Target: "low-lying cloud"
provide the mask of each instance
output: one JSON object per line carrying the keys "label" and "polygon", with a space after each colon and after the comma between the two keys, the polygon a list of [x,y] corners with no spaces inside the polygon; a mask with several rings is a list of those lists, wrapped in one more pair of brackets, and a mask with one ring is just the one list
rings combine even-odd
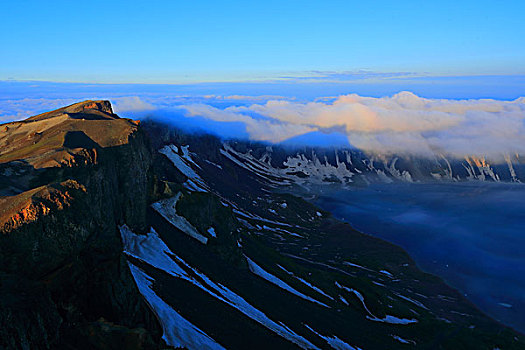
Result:
{"label": "low-lying cloud", "polygon": [[[152,117],[170,121],[177,125],[190,125],[192,129],[199,129],[225,137],[247,137],[252,140],[279,143],[309,145],[322,138],[328,147],[332,138],[335,145],[341,146],[341,137],[348,139],[348,145],[368,152],[427,155],[440,154],[460,156],[471,155],[494,157],[510,154],[525,154],[525,97],[509,101],[486,99],[430,99],[420,97],[410,92],[401,92],[391,96],[376,98],[351,94],[303,100],[274,95],[237,95],[219,94],[183,95],[155,93],[128,96],[122,93],[102,97],[112,101],[116,112],[125,117]],[[30,98],[0,100],[0,121],[6,121],[20,119],[84,99],[76,95],[58,99]]]}
{"label": "low-lying cloud", "polygon": [[138,111],[148,111],[155,110],[156,107],[149,103],[143,100],[137,96],[129,96],[125,97],[112,98],[112,103],[112,107],[115,113],[123,113],[133,111],[133,112]]}
{"label": "low-lying cloud", "polygon": [[438,154],[499,156],[503,154],[525,153],[525,97],[510,101],[504,101],[484,99],[469,100],[426,99],[409,92],[402,92],[390,97],[374,98],[361,96],[354,94],[339,96],[323,102],[298,102],[282,100],[270,100],[264,103],[220,108],[202,104],[195,104],[178,106],[190,117],[198,116],[218,121],[239,121],[246,124],[246,129],[251,139],[279,143],[299,135],[314,132],[328,133],[336,131],[346,134],[351,145],[366,151],[385,153]]}

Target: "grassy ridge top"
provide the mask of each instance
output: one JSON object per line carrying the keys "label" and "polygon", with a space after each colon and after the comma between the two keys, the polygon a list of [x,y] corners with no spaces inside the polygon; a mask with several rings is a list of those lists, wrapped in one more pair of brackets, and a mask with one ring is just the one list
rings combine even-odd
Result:
{"label": "grassy ridge top", "polygon": [[117,146],[127,143],[129,135],[136,130],[138,124],[128,119],[123,119],[114,114],[109,101],[84,101],[53,111],[44,113],[21,121],[0,125],[0,164],[18,160],[23,160],[35,168],[41,168],[57,166],[68,162],[72,154],[81,149],[89,149]]}
{"label": "grassy ridge top", "polygon": [[39,194],[58,191],[52,187],[54,183],[64,181],[58,175],[62,169],[88,164],[97,164],[100,151],[105,148],[120,146],[128,143],[130,135],[137,131],[138,123],[127,119],[121,118],[114,114],[109,101],[94,101],[88,100],[45,113],[20,121],[0,125],[0,226],[10,225],[15,226],[28,221],[30,217],[36,217],[43,213],[42,210],[50,206],[42,206]]}

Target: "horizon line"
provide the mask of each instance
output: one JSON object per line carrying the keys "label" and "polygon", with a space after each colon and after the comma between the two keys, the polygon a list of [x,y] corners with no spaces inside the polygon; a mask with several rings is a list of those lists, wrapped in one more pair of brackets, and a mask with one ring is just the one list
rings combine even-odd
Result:
{"label": "horizon line", "polygon": [[[276,77],[249,79],[223,80],[206,80],[184,81],[157,82],[135,81],[107,82],[83,80],[59,80],[35,79],[16,79],[10,78],[4,79],[0,79],[0,83],[44,83],[67,84],[84,84],[107,85],[187,85],[212,84],[250,84],[273,83],[290,83],[313,84],[331,83],[338,84],[346,84],[372,81],[379,83],[386,81],[433,78],[492,78],[497,77],[516,78],[525,77],[525,73],[515,74],[435,74],[408,72],[387,72],[365,71],[361,70],[357,71],[316,71],[312,70],[307,72],[319,74],[317,75],[300,75],[294,76],[293,74],[283,75]],[[338,79],[330,78],[330,76],[345,75],[357,76],[353,78],[343,79]]]}

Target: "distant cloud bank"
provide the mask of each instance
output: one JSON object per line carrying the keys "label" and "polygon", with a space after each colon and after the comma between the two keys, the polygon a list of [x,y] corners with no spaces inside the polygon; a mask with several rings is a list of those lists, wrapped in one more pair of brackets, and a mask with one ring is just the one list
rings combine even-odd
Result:
{"label": "distant cloud bank", "polygon": [[502,154],[525,153],[525,97],[510,101],[502,101],[485,99],[469,100],[425,99],[408,92],[401,92],[390,97],[374,98],[353,94],[334,97],[330,101],[305,103],[282,100],[271,100],[261,103],[220,108],[201,103],[177,106],[189,117],[202,117],[221,122],[243,122],[246,126],[250,139],[275,143],[286,141],[291,138],[313,132],[328,133],[338,132],[346,135],[350,145],[366,151],[385,153],[438,154],[502,156]]}
{"label": "distant cloud bank", "polygon": [[384,154],[403,153],[422,155],[445,154],[458,156],[471,155],[483,155],[489,157],[500,157],[507,154],[525,154],[525,98],[521,97],[514,100],[474,99],[435,99],[420,97],[410,92],[401,92],[385,97],[366,97],[356,94],[343,94],[335,96],[311,98],[299,98],[269,94],[186,94],[164,93],[157,91],[139,94],[128,92],[91,94],[74,92],[63,98],[0,98],[0,122],[21,119],[88,98],[102,98],[111,100],[116,112],[125,117],[158,118],[184,127],[190,125],[194,129],[199,129],[225,137],[245,137],[253,140],[280,143],[313,144],[309,141],[321,136],[330,143],[330,139],[334,139],[334,144],[341,145],[341,137],[347,140],[349,145],[366,151]]}

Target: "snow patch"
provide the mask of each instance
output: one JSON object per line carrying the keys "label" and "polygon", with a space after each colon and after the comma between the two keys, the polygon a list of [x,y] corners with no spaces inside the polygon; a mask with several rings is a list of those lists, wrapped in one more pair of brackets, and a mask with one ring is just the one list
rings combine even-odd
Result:
{"label": "snow patch", "polygon": [[501,302],[499,302],[498,305],[499,305],[506,308],[512,308],[512,305],[507,303]]}
{"label": "snow patch", "polygon": [[269,165],[256,159],[250,153],[244,154],[237,152],[227,144],[223,144],[223,149],[219,150],[221,154],[239,166],[262,178],[264,180],[273,185],[281,185],[285,186],[289,185],[294,181],[288,176],[280,173]]}
{"label": "snow patch", "polygon": [[400,298],[410,302],[417,306],[418,306],[426,310],[429,310],[425,305],[418,301],[402,295],[397,293],[393,293]]}
{"label": "snow patch", "polygon": [[[289,328],[275,322],[269,318],[262,312],[247,302],[240,296],[222,285],[214,282],[205,275],[188,264],[170,250],[153,229],[146,235],[136,235],[124,224],[120,229],[124,247],[124,251],[127,255],[132,256],[175,277],[186,281],[201,289],[213,297],[227,304],[263,326],[289,341],[304,349],[318,349],[317,347],[301,336],[290,330]],[[186,272],[186,270],[191,271],[192,275]]]}
{"label": "snow patch", "polygon": [[217,236],[214,228],[212,227],[210,227],[207,231],[212,237],[216,238]]}
{"label": "snow patch", "polygon": [[366,305],[364,297],[360,292],[354,289],[339,284],[336,280],[335,284],[337,287],[342,289],[355,295],[359,299],[363,306],[365,310],[369,315],[366,316],[366,318],[372,321],[388,323],[393,324],[400,324],[404,325],[419,322],[415,319],[404,319],[389,315],[385,315],[385,318],[380,318],[371,313],[371,312]]}
{"label": "snow patch", "polygon": [[323,291],[319,288],[313,285],[309,282],[295,275],[294,273],[287,270],[283,267],[281,265],[277,265],[277,266],[290,275],[309,287],[315,291],[328,298],[331,300],[333,300],[335,299]]}
{"label": "snow patch", "polygon": [[162,339],[169,345],[175,347],[182,347],[190,349],[226,349],[197,327],[184,318],[159,297],[152,289],[153,279],[142,270],[128,261],[128,265],[140,292],[157,317],[163,328],[163,334]]}
{"label": "snow patch", "polygon": [[379,272],[383,274],[389,276],[387,277],[393,278],[393,275],[389,272],[385,270],[380,270]]}
{"label": "snow patch", "polygon": [[371,272],[375,272],[375,271],[370,269],[357,264],[346,261],[343,261],[343,264],[349,266],[358,268]]}
{"label": "snow patch", "polygon": [[400,343],[407,344],[411,344],[416,345],[416,342],[412,340],[406,340],[396,335],[391,335],[392,338],[400,342]]}
{"label": "snow patch", "polygon": [[184,217],[178,215],[176,211],[176,203],[180,198],[182,194],[180,191],[177,195],[171,198],[161,200],[152,204],[151,207],[155,210],[160,214],[174,226],[189,236],[204,244],[207,244],[208,238],[199,233],[196,228],[189,223]]}
{"label": "snow patch", "polygon": [[392,324],[396,324],[405,325],[419,322],[415,319],[409,319],[399,318],[394,316],[388,315],[385,316],[385,317],[381,319],[377,317],[373,316],[375,317],[366,316],[368,320],[379,322],[387,323]]}
{"label": "snow patch", "polygon": [[319,333],[306,324],[305,323],[305,327],[327,342],[332,349],[339,350],[362,350],[358,347],[355,347],[345,342],[336,336],[325,336]]}
{"label": "snow patch", "polygon": [[238,215],[241,216],[245,217],[245,218],[259,221],[277,225],[279,226],[292,227],[291,225],[286,223],[269,220],[254,214],[248,212],[242,211],[236,208],[232,208],[233,212]]}
{"label": "snow patch", "polygon": [[346,305],[349,306],[349,303],[348,302],[343,296],[339,295],[339,299]]}
{"label": "snow patch", "polygon": [[[266,225],[263,225],[262,229],[264,230],[271,231],[277,233],[282,233],[286,234],[299,238],[304,238],[304,237],[296,233],[292,232],[279,228],[273,228]],[[257,227],[260,227],[258,224]]]}
{"label": "snow patch", "polygon": [[189,150],[189,145],[182,146],[181,144],[181,150],[183,154],[182,156],[187,162],[191,163],[200,169],[201,168],[191,157]]}
{"label": "snow patch", "polygon": [[329,306],[310,297],[298,291],[286,283],[275,276],[269,273],[256,264],[253,260],[245,256],[246,260],[247,260],[250,271],[255,274],[273,284],[288,292],[306,300],[310,301],[325,307],[329,308]]}
{"label": "snow patch", "polygon": [[347,287],[340,284],[336,281],[335,284],[337,287],[355,295],[360,301],[362,304],[366,312],[371,316],[375,317],[370,311],[366,305],[363,295],[358,291],[354,289],[350,288]]}
{"label": "snow patch", "polygon": [[207,187],[203,179],[192,169],[191,164],[192,164],[198,168],[200,168],[192,159],[188,150],[188,146],[180,146],[183,154],[182,158],[178,153],[178,148],[174,145],[167,145],[159,150],[159,153],[163,154],[174,164],[176,168],[188,178],[187,182],[184,185],[187,189],[195,191],[204,192],[208,192]]}

